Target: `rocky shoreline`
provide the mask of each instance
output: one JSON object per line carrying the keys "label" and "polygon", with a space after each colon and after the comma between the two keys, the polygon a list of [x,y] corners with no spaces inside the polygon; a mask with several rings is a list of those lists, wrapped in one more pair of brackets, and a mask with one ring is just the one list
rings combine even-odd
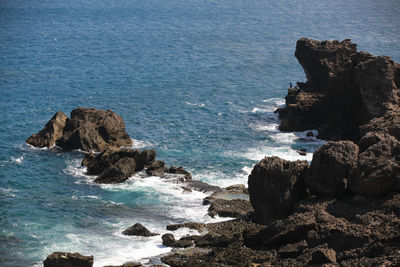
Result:
{"label": "rocky shoreline", "polygon": [[[151,150],[140,151],[122,147],[118,138],[126,139],[124,122],[114,112],[80,108],[71,113],[71,120],[58,111],[41,132],[27,139],[27,143],[38,146],[51,146],[55,144],[65,149],[79,148],[85,151],[102,152],[86,154],[82,162],[90,175],[98,175],[95,182],[116,183],[123,182],[135,172],[146,169],[147,175],[158,176],[179,184],[188,191],[195,190],[211,193],[202,204],[210,205],[208,214],[237,218],[229,221],[207,224],[192,222],[167,226],[166,230],[173,231],[183,227],[198,230],[200,235],[184,236],[177,241],[172,233],[161,236],[163,245],[174,248],[169,254],[160,256],[162,263],[172,266],[400,266],[400,65],[385,56],[376,57],[365,52],[357,52],[356,45],[349,40],[339,41],[319,41],[308,39],[299,39],[295,54],[307,75],[307,83],[298,83],[299,87],[289,89],[285,108],[277,110],[282,120],[280,130],[287,131],[318,129],[320,138],[331,140],[315,151],[311,164],[306,161],[288,161],[275,157],[265,158],[255,165],[248,179],[248,189],[242,185],[220,188],[191,179],[191,175],[181,167],[166,167],[164,162],[156,161],[156,152]],[[52,254],[44,262],[45,266],[93,266],[93,258],[75,254],[58,252]],[[142,226],[134,224],[126,233],[155,235]],[[121,266],[141,266],[140,263],[129,262]],[[101,124],[112,125],[111,129]]]}

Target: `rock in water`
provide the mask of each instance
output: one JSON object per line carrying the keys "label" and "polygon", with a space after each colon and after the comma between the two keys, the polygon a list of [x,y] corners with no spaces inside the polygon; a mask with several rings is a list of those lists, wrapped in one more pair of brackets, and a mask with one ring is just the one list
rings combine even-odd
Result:
{"label": "rock in water", "polygon": [[328,142],[322,146],[314,153],[312,163],[305,180],[307,185],[315,192],[322,195],[328,195],[335,196],[344,194],[347,187],[348,172],[357,165],[358,154],[359,150],[358,146],[351,141],[340,141],[338,142]]}
{"label": "rock in water", "polygon": [[91,108],[77,108],[72,111],[70,120],[62,111],[57,112],[53,117],[40,132],[29,137],[25,142],[37,147],[50,147],[55,144],[64,149],[80,149],[84,151],[94,151],[99,152],[103,151],[107,148],[113,147],[132,146],[132,141],[125,129],[125,125],[121,117],[111,110],[98,110]]}
{"label": "rock in water", "polygon": [[153,233],[151,232],[145,227],[139,223],[136,223],[136,224],[128,228],[121,233],[125,235],[136,236],[142,236],[147,237],[159,235],[158,233]]}
{"label": "rock in water", "polygon": [[92,267],[94,261],[93,256],[84,256],[79,253],[58,252],[54,252],[46,258],[47,259],[43,262],[45,267]]}
{"label": "rock in water", "polygon": [[250,200],[255,212],[257,223],[266,224],[277,218],[283,218],[289,215],[293,204],[307,195],[304,181],[304,177],[309,165],[307,161],[300,161],[290,162],[277,157],[267,157],[256,164],[248,180]]}
{"label": "rock in water", "polygon": [[43,147],[50,147],[54,146],[57,140],[62,137],[65,125],[68,118],[62,111],[58,111],[45,126],[40,132],[29,137],[26,141],[29,144],[33,146],[42,148]]}
{"label": "rock in water", "polygon": [[65,149],[80,149],[86,151],[103,151],[108,147],[132,146],[132,141],[125,129],[125,125],[121,117],[111,110],[103,111],[105,110],[98,110],[91,108],[76,108],[71,113],[71,118],[67,122],[62,138],[59,139],[56,144]]}
{"label": "rock in water", "polygon": [[143,151],[126,148],[112,149],[108,149],[97,155],[90,153],[85,155],[84,159],[82,161],[82,165],[87,167],[87,174],[92,175],[100,175],[95,180],[96,183],[120,183],[125,181],[137,171],[143,170],[145,167],[153,164],[156,156],[155,150],[145,150]]}

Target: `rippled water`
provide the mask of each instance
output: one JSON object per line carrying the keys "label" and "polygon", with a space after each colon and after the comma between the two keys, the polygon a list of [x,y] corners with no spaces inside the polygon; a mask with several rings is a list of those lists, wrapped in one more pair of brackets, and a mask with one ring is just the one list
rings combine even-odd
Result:
{"label": "rippled water", "polygon": [[53,251],[76,251],[95,256],[95,265],[117,264],[170,251],[161,245],[160,237],[149,238],[127,237],[121,235],[122,230],[138,221],[154,231],[165,234],[165,224],[191,220],[210,221],[206,214],[207,207],[201,205],[204,193],[184,194],[178,186],[156,178],[141,179],[137,176],[120,185],[95,185],[80,166],[82,153],[37,149],[25,145],[25,139],[42,128],[57,110],[62,110],[67,114],[74,108],[80,106],[114,110],[123,117],[136,148],[156,148],[159,158],[168,164],[181,165],[192,172],[195,178],[217,185],[247,183],[247,176],[256,162],[267,155],[276,155],[289,159],[303,158],[294,150],[306,147],[311,153],[322,141],[304,137],[304,133],[281,133],[276,129],[279,122],[272,110],[283,104],[288,82],[305,79],[303,72],[293,55],[297,39],[304,37],[320,39],[353,39],[361,50],[388,55],[400,62],[400,2],[396,0],[336,1],[249,1],[135,0],[41,1],[0,1],[0,214],[0,266],[25,266],[38,265]]}

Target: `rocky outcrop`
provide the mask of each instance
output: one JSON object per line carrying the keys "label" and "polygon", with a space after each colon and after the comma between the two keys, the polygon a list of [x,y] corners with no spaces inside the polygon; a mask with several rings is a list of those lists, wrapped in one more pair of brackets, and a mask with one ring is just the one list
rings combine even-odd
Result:
{"label": "rocky outcrop", "polygon": [[307,195],[304,178],[309,165],[307,161],[300,161],[292,162],[281,159],[277,157],[268,157],[256,164],[248,180],[250,199],[252,205],[255,211],[256,222],[264,224],[268,223],[276,219],[283,218],[289,215],[294,204]]}
{"label": "rocky outcrop", "polygon": [[348,39],[341,42],[337,41],[318,41],[305,38],[298,40],[295,55],[304,69],[307,79],[307,83],[299,83],[300,89],[290,89],[286,98],[286,107],[277,111],[282,119],[280,129],[284,131],[292,131],[312,129],[318,129],[320,138],[334,140],[351,140],[356,141],[360,138],[359,127],[374,118],[383,116],[395,106],[399,106],[400,82],[400,65],[392,61],[389,57],[381,56],[376,57],[364,52],[357,52],[357,46]]}
{"label": "rocky outcrop", "polygon": [[91,153],[86,154],[82,161],[82,165],[87,167],[87,175],[100,175],[93,181],[97,183],[120,183],[125,181],[137,171],[143,170],[147,166],[153,164],[156,156],[155,150],[145,150],[143,151],[126,148],[113,148],[96,155]]}
{"label": "rocky outcrop", "polygon": [[50,147],[55,144],[60,147],[67,150],[72,149],[80,149],[84,151],[94,151],[98,152],[103,151],[108,148],[126,146],[132,146],[132,141],[125,129],[125,125],[121,117],[111,110],[104,111],[91,108],[77,108],[72,111],[70,119],[60,111],[56,113],[53,117],[40,132],[29,137],[25,142],[37,147]]}
{"label": "rocky outcrop", "polygon": [[65,126],[68,118],[62,111],[58,111],[50,120],[38,134],[34,134],[25,141],[32,146],[41,148],[46,147],[53,147],[56,143],[56,141],[62,137]]}
{"label": "rocky outcrop", "polygon": [[123,231],[122,234],[132,236],[140,236],[149,237],[159,235],[158,233],[153,233],[151,232],[145,227],[139,223],[137,223]]}
{"label": "rocky outcrop", "polygon": [[94,261],[93,256],[84,256],[79,253],[58,252],[54,252],[46,258],[46,260],[42,263],[44,263],[44,267],[72,267],[70,266],[79,267],[92,267]]}
{"label": "rocky outcrop", "polygon": [[308,187],[314,192],[318,194],[335,196],[344,194],[347,188],[347,184],[349,171],[357,165],[358,154],[359,150],[358,146],[351,141],[340,141],[338,142],[328,142],[322,146],[314,153],[312,163],[305,180]]}

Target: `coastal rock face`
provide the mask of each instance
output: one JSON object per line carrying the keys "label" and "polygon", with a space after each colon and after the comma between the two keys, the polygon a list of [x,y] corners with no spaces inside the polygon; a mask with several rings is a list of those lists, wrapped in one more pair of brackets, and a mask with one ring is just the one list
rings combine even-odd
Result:
{"label": "coastal rock face", "polygon": [[252,205],[255,211],[256,222],[264,224],[268,223],[275,219],[288,216],[294,203],[303,198],[307,195],[304,180],[305,175],[309,165],[307,161],[300,161],[292,162],[281,159],[277,157],[267,157],[256,164],[248,180],[250,199]]}
{"label": "coastal rock face", "polygon": [[58,111],[50,120],[40,132],[36,134],[34,134],[25,141],[35,147],[51,147],[55,145],[56,141],[62,137],[64,128],[66,124],[68,118],[62,111]]}
{"label": "coastal rock face", "polygon": [[72,111],[70,120],[66,115],[60,111],[56,113],[53,117],[40,132],[29,137],[25,142],[37,147],[50,147],[55,144],[64,149],[80,149],[84,151],[94,151],[99,152],[111,147],[132,146],[132,141],[125,129],[125,125],[121,117],[111,110],[104,111],[91,108],[77,108]]}
{"label": "coastal rock face", "polygon": [[351,171],[349,179],[349,190],[355,193],[367,196],[383,195],[393,191],[400,190],[400,142],[394,137],[388,134],[368,133],[360,140],[360,145],[364,147],[368,146],[363,152],[359,154],[358,159],[357,167]]}
{"label": "coastal rock face", "polygon": [[286,107],[278,110],[282,122],[279,129],[286,131],[294,131],[312,129],[318,129],[320,138],[334,140],[350,140],[357,141],[361,137],[358,128],[375,117],[383,116],[395,106],[399,106],[400,65],[394,62],[388,57],[380,56],[376,57],[364,52],[357,52],[356,44],[347,39],[341,42],[337,41],[320,41],[304,38],[298,40],[295,55],[304,69],[307,79],[307,83],[299,83],[300,89],[290,89],[286,98]]}
{"label": "coastal rock face", "polygon": [[357,162],[359,149],[358,146],[351,141],[341,141],[337,142],[328,142],[322,146],[314,153],[312,163],[305,180],[308,187],[314,192],[324,195],[332,195],[332,196],[344,194],[347,187],[348,174],[350,170],[356,166]]}
{"label": "coastal rock face", "polygon": [[46,258],[46,260],[42,263],[44,263],[44,267],[72,267],[70,266],[79,267],[92,267],[94,261],[93,256],[84,256],[79,253],[56,252],[55,252],[54,252]]}
{"label": "coastal rock face", "polygon": [[96,183],[120,183],[125,181],[137,171],[143,170],[147,166],[153,164],[155,160],[156,154],[155,150],[145,150],[143,151],[124,148],[117,149],[114,148],[108,149],[101,153],[96,155],[92,154],[93,153],[86,154],[82,162],[82,165],[87,167],[87,175],[100,175],[95,180]]}

